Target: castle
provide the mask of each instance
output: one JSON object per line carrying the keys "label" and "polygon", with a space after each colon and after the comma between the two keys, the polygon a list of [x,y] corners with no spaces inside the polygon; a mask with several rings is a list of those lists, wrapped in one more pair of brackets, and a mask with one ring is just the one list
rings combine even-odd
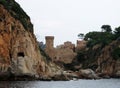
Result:
{"label": "castle", "polygon": [[73,45],[71,42],[68,42],[70,41],[64,42],[64,44],[60,45],[55,48],[54,48],[53,44],[54,46],[54,36],[47,36],[45,37],[46,41],[46,44],[45,51],[51,58],[53,62],[61,62],[67,64],[71,63],[75,57],[77,55],[75,51],[80,49],[86,46],[86,42],[84,41],[78,41],[77,39],[77,44],[76,48],[74,43]]}

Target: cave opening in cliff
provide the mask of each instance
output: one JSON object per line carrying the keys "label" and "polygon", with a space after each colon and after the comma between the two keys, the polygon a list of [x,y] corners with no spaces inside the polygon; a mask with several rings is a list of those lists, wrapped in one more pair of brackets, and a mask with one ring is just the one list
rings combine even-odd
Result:
{"label": "cave opening in cliff", "polygon": [[24,57],[25,56],[23,52],[20,52],[16,55],[19,57]]}

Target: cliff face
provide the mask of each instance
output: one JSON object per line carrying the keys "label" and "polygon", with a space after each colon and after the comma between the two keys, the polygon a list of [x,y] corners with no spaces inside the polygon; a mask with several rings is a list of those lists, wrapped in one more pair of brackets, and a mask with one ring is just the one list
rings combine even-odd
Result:
{"label": "cliff face", "polygon": [[120,52],[117,50],[120,50],[120,40],[119,39],[115,41],[114,41],[107,46],[102,50],[100,55],[97,60],[98,68],[95,70],[102,73],[107,74],[111,76],[119,76],[120,78]]}
{"label": "cliff face", "polygon": [[[0,19],[1,17],[0,28],[0,57],[1,59],[0,60],[1,64],[7,64],[8,66],[12,66],[12,69],[13,73],[17,74],[22,73],[27,73],[36,72],[31,70],[33,70],[33,69],[32,65],[33,66],[38,63],[38,60],[41,60],[36,58],[40,58],[40,54],[36,53],[39,52],[36,50],[38,50],[35,42],[35,38],[32,34],[32,33],[25,30],[25,29],[20,22],[12,17],[5,8],[1,5],[0,6]],[[18,70],[20,71],[17,71]]]}
{"label": "cliff face", "polygon": [[24,12],[20,6],[13,0],[0,0],[0,77],[3,77],[4,79],[3,75],[10,76],[11,76],[11,74],[15,76],[25,76],[23,75],[32,76],[36,76],[37,78],[46,79],[50,78],[57,74],[60,75],[61,75],[62,69],[51,62],[50,58],[46,55],[45,54],[44,52],[40,51],[39,47],[33,32],[33,26],[28,15]]}
{"label": "cliff face", "polygon": [[106,46],[102,48],[101,45],[96,45],[93,47],[92,48],[92,49],[87,50],[85,54],[84,55],[84,59],[82,60],[86,60],[81,63],[82,64],[84,68],[90,68],[97,72],[97,73],[101,73],[105,75],[116,77],[120,77],[120,40],[118,40],[120,39],[116,40],[112,42],[108,45],[106,45]]}
{"label": "cliff face", "polygon": [[72,70],[76,70],[85,69],[89,68],[95,71],[95,72],[99,74],[99,76],[104,77],[109,77],[107,76],[114,77],[120,77],[120,37],[119,37],[115,40],[111,41],[112,42],[108,44],[104,46],[103,46],[100,44],[95,45],[91,47],[85,47],[79,50],[78,50],[76,58],[75,58],[69,66],[69,70],[71,68]]}
{"label": "cliff face", "polygon": [[[0,74],[5,73],[11,72],[12,73],[15,75],[34,75],[38,73],[38,70],[40,73],[38,74],[45,72],[45,63],[43,60],[38,47],[37,44],[36,39],[33,33],[33,28],[29,18],[25,13],[14,0],[0,0],[0,69]],[[25,14],[25,16],[21,15],[17,13],[17,10],[20,10],[21,12],[21,14]],[[15,6],[12,5],[17,5],[19,9],[13,7]],[[8,6],[5,6],[6,5]],[[19,20],[20,19],[22,20]]]}

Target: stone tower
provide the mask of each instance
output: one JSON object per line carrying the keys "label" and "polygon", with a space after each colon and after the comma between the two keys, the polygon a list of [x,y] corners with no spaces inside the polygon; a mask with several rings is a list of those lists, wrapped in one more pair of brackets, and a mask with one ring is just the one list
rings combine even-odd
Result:
{"label": "stone tower", "polygon": [[46,49],[53,49],[54,45],[54,36],[47,36],[45,37],[46,41]]}
{"label": "stone tower", "polygon": [[54,42],[54,36],[47,36],[45,37],[46,41],[46,45],[45,52],[49,55],[52,60],[53,60],[53,59],[55,55]]}

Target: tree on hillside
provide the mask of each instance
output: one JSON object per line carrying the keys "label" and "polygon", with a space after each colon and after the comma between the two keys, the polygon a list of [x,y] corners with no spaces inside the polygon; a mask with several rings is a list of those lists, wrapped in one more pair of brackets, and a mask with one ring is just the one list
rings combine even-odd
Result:
{"label": "tree on hillside", "polygon": [[114,29],[116,30],[114,31],[115,35],[115,39],[116,39],[120,37],[120,27]]}
{"label": "tree on hillside", "polygon": [[100,32],[92,31],[94,32],[90,32],[85,35],[84,39],[88,41],[88,40],[92,40],[97,39],[99,38]]}
{"label": "tree on hillside", "polygon": [[111,26],[109,25],[102,25],[101,28],[103,32],[107,32],[111,33],[112,31]]}
{"label": "tree on hillside", "polygon": [[101,40],[102,42],[104,38],[102,32],[98,32],[92,31],[94,32],[90,32],[86,34],[84,40],[88,41],[87,46],[90,47],[91,47],[99,43],[101,43]]}
{"label": "tree on hillside", "polygon": [[100,28],[102,28],[102,31],[96,31],[90,32],[85,35],[84,40],[87,40],[88,42],[89,43],[86,45],[91,47],[97,44],[101,44],[103,47],[108,44],[113,40],[113,36],[111,26],[107,25],[104,25]]}

